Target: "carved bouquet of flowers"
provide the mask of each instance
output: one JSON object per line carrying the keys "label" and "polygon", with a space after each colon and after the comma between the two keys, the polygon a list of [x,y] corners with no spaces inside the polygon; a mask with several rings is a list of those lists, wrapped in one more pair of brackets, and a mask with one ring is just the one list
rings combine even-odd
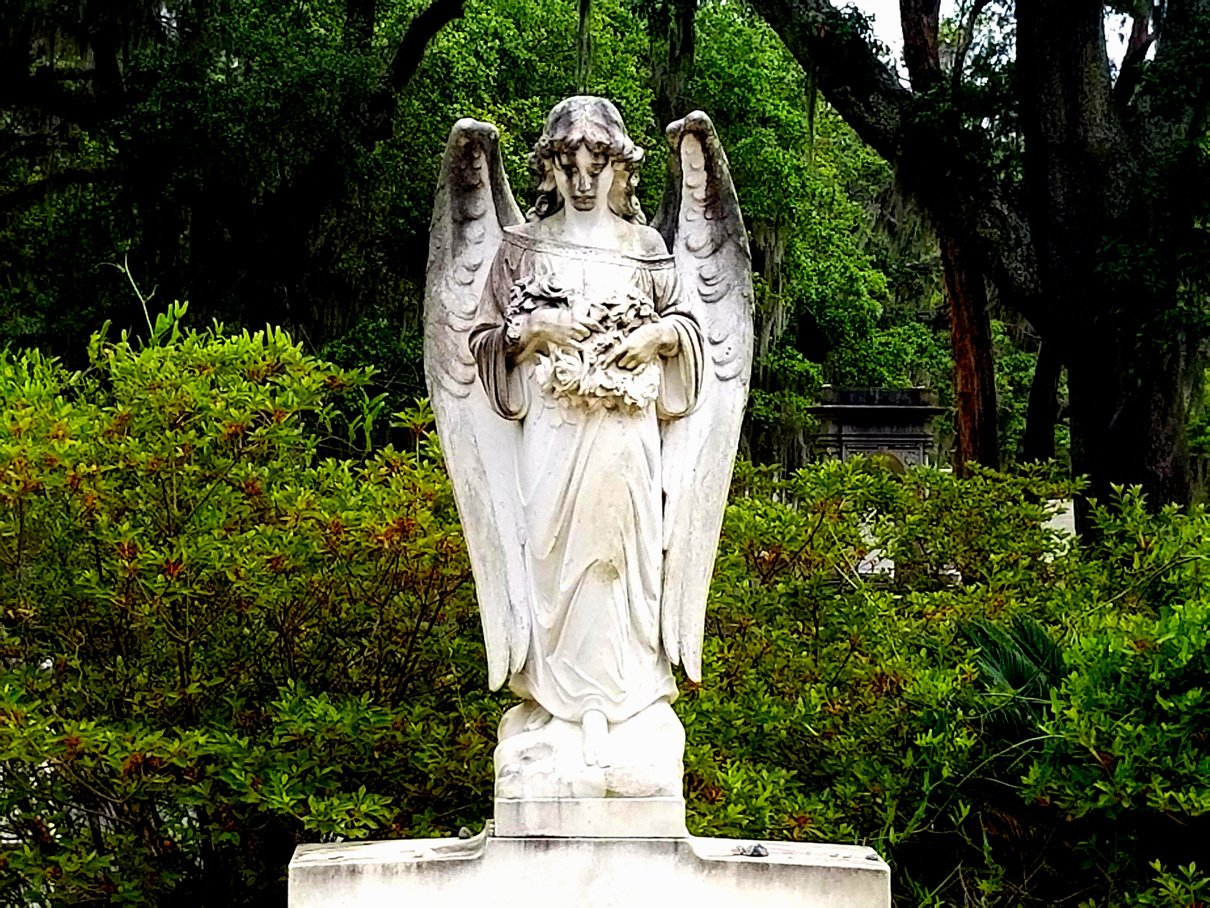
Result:
{"label": "carved bouquet of flowers", "polygon": [[590,328],[589,336],[571,346],[557,346],[537,357],[536,376],[543,389],[561,403],[595,409],[601,407],[608,409],[625,408],[639,410],[656,400],[661,372],[657,361],[630,370],[617,365],[617,348],[621,341],[639,326],[660,321],[652,299],[631,286],[602,299],[588,301],[576,292],[558,286],[550,278],[533,275],[513,285],[506,317],[510,334],[525,316],[540,308],[559,308],[571,311],[577,319]]}

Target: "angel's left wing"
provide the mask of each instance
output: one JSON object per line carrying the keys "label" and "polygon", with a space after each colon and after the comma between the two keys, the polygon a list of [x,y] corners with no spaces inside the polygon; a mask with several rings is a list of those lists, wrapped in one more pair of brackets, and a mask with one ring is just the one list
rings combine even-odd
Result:
{"label": "angel's left wing", "polygon": [[477,367],[468,342],[491,266],[501,241],[503,228],[522,221],[503,168],[495,127],[465,118],[453,126],[444,155],[432,220],[426,281],[424,350],[425,376],[473,570],[486,645],[490,688],[495,689],[523,665],[527,654],[529,619],[526,602],[515,460],[520,441],[518,424],[499,417],[492,409],[477,374]]}
{"label": "angel's left wing", "polygon": [[664,569],[661,606],[661,637],[670,661],[682,664],[689,679],[699,681],[706,602],[748,393],[753,347],[751,259],[748,242],[725,155],[709,118],[699,110],[667,127],[673,154],[670,186],[654,225],[664,236],[675,259],[683,292],[706,337],[706,369],[697,407],[690,415],[666,423],[662,429],[664,509]]}

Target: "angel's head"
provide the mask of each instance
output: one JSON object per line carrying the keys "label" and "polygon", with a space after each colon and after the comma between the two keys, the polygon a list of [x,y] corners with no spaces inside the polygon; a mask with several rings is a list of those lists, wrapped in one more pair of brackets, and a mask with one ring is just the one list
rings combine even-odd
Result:
{"label": "angel's head", "polygon": [[539,220],[558,212],[569,200],[575,208],[592,208],[599,192],[605,192],[610,210],[619,217],[642,224],[645,220],[636,193],[638,180],[637,167],[645,152],[629,138],[617,107],[603,97],[575,96],[565,99],[552,109],[528,163],[537,185],[538,197],[528,215],[529,220]]}

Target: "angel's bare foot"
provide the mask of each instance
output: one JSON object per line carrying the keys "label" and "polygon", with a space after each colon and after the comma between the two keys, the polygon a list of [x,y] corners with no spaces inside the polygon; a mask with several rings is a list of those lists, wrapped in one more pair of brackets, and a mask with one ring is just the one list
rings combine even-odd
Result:
{"label": "angel's bare foot", "polygon": [[608,751],[608,722],[604,714],[598,710],[591,710],[585,713],[582,722],[584,757],[586,765],[606,767],[610,766],[610,759]]}

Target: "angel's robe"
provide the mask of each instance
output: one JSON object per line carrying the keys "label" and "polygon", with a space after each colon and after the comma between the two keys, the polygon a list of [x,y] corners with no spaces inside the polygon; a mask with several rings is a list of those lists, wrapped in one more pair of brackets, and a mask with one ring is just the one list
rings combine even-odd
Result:
{"label": "angel's robe", "polygon": [[[678,692],[660,638],[663,544],[661,423],[692,411],[701,387],[704,364],[703,335],[697,321],[684,305],[672,256],[641,256],[552,242],[507,230],[492,266],[470,341],[487,397],[498,416],[523,423],[516,472],[523,517],[523,541],[530,610],[530,638],[525,666],[511,677],[510,689],[562,719],[578,723],[589,710],[601,710],[610,722],[623,722],[660,700],[671,702]],[[516,337],[510,339],[509,318],[516,313],[519,288],[539,286],[548,297],[544,304],[568,306],[581,316],[624,300],[628,308],[676,327],[677,352],[650,365],[649,398],[637,406],[603,392],[579,396],[567,387],[593,383],[589,377],[562,374],[562,385],[552,377],[552,357],[544,352],[515,363]]]}

